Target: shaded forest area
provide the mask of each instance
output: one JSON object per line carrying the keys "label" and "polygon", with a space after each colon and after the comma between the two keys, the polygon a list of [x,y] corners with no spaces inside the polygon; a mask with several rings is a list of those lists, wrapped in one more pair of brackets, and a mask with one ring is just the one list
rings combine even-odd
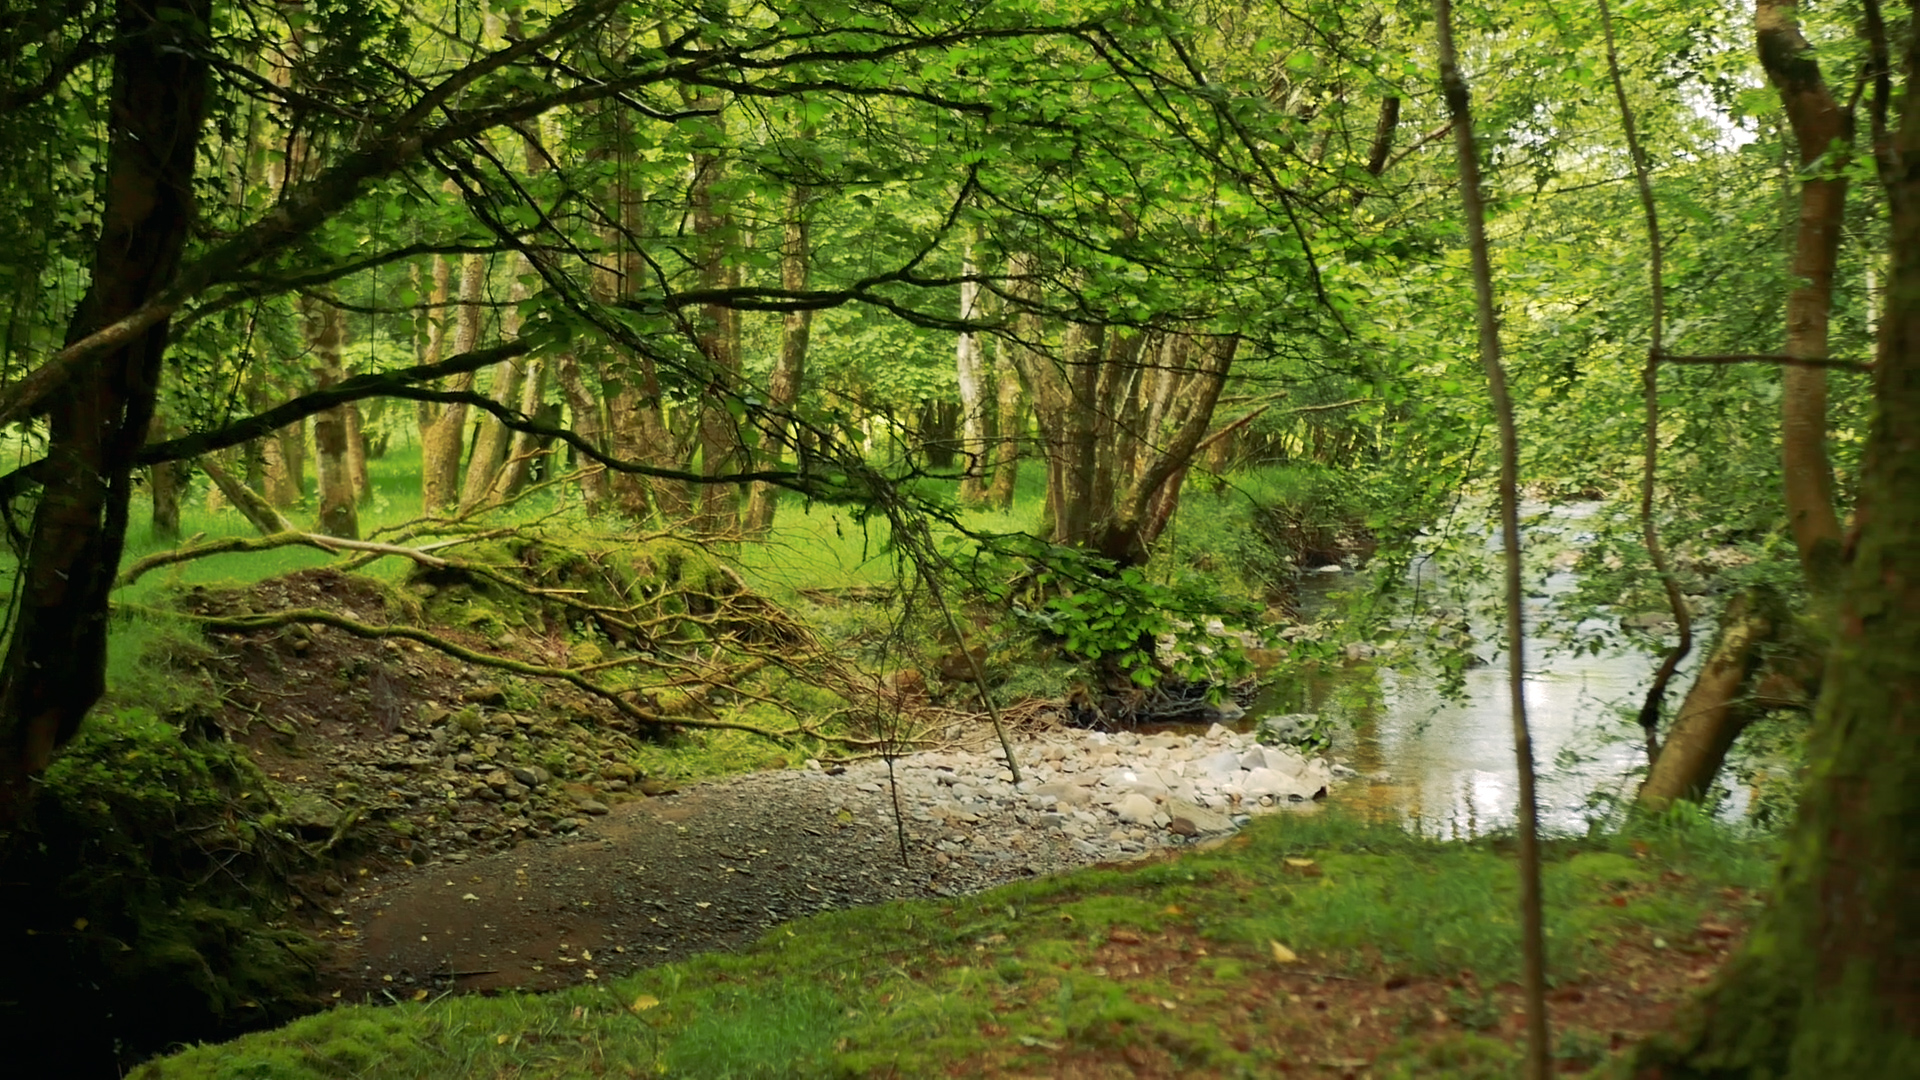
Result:
{"label": "shaded forest area", "polygon": [[[1603,502],[1556,615],[1561,650],[1641,649],[1660,665],[1629,729],[1645,747],[1644,811],[1713,799],[1731,754],[1774,754],[1785,870],[1695,1025],[1638,1058],[1647,1075],[1890,1075],[1920,1057],[1915,733],[1920,625],[1920,172],[1912,12],[1867,1],[1830,8],[1404,4],[742,3],[74,0],[0,8],[0,208],[7,602],[0,674],[0,835],[9,923],[34,941],[3,984],[9,1028],[43,1029],[49,1011],[167,998],[110,1059],[297,1013],[311,942],[274,907],[368,865],[568,831],[572,804],[640,793],[645,763],[684,775],[906,752],[965,725],[991,729],[1016,780],[1013,735],[1040,716],[1107,727],[1216,716],[1247,680],[1375,661],[1448,684],[1504,647],[1489,536],[1526,539],[1511,496],[1496,514],[1501,439],[1485,372],[1506,387],[1519,448],[1506,473],[1535,503]],[[312,800],[262,773],[262,758],[317,736],[291,705],[325,686],[333,743],[431,741],[432,753],[367,751]],[[429,772],[445,757],[446,800],[520,808],[454,835],[433,794],[373,779],[393,761]],[[1331,563],[1352,573],[1336,615],[1308,610],[1302,578]],[[494,762],[496,748],[547,739],[544,764]],[[35,973],[64,962],[89,975],[36,995]]]}

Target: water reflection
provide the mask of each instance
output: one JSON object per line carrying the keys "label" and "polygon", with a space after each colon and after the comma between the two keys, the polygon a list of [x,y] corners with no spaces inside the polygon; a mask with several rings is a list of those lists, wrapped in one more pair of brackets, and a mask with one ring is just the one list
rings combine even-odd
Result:
{"label": "water reflection", "polygon": [[[1333,668],[1269,688],[1250,713],[1313,712],[1337,718],[1334,755],[1362,775],[1342,786],[1339,798],[1375,816],[1449,838],[1473,836],[1513,825],[1517,786],[1504,654],[1464,671],[1464,693],[1454,698],[1441,693],[1432,677],[1402,675],[1366,664]],[[1595,792],[1630,798],[1644,760],[1644,748],[1620,717],[1623,705],[1637,709],[1651,676],[1653,660],[1639,653],[1603,651],[1600,655],[1553,653],[1538,640],[1528,641],[1525,692],[1536,763],[1541,826],[1549,833],[1584,833]],[[1570,573],[1550,575],[1527,604],[1530,624],[1575,582]],[[1556,508],[1541,526],[1554,531],[1573,530],[1592,507]],[[1475,627],[1477,638],[1489,640],[1486,628]],[[1674,685],[1684,687],[1689,679],[1684,671]]]}

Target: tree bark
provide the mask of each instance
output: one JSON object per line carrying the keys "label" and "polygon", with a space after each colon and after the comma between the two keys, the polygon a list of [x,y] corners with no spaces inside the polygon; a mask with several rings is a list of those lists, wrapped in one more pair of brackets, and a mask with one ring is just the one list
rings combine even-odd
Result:
{"label": "tree bark", "polygon": [[[168,325],[163,319],[75,372],[62,392],[47,398],[49,474],[36,507],[13,603],[4,666],[0,666],[0,826],[15,821],[31,796],[30,778],[44,769],[56,749],[70,740],[105,687],[108,598],[123,550],[128,519],[133,457],[146,438],[157,398]],[[168,285],[177,268],[193,217],[192,191],[207,102],[209,0],[124,0],[115,7],[113,85],[103,210],[90,284],[69,326],[65,340],[71,345],[134,312]]]}
{"label": "tree bark", "polygon": [[[1795,0],[1756,0],[1756,32],[1762,64],[1781,99],[1798,146],[1802,170],[1813,173],[1801,182],[1793,266],[1798,282],[1787,303],[1786,354],[1797,359],[1826,359],[1835,267],[1848,185],[1843,170],[1851,154],[1853,126],[1851,110],[1841,107],[1827,87],[1797,22]],[[1826,450],[1826,374],[1824,368],[1788,365],[1782,372],[1782,450],[1784,497],[1790,524],[1809,587],[1817,596],[1831,594],[1837,582],[1841,533],[1834,502],[1832,473]]]}
{"label": "tree bark", "polygon": [[1022,347],[999,338],[996,343],[995,360],[995,382],[997,413],[997,446],[993,460],[993,475],[987,498],[988,504],[1003,510],[1011,507],[1017,484],[1024,419],[1022,390],[1012,350]]}
{"label": "tree bark", "polygon": [[1770,905],[1702,1005],[1697,1022],[1681,1034],[1642,1047],[1636,1065],[1640,1077],[1911,1077],[1920,1058],[1920,811],[1920,163],[1920,39],[1909,38],[1902,118],[1882,165],[1889,199],[1891,264],[1875,372],[1876,409],[1863,458],[1854,528],[1844,550],[1837,624],[1819,698],[1803,797]]}
{"label": "tree bark", "polygon": [[[767,465],[777,465],[789,445],[791,425],[786,418],[796,404],[804,375],[812,318],[810,309],[786,312],[783,317],[780,350],[768,384],[768,413],[772,418],[762,447]],[[811,245],[807,206],[812,193],[804,186],[793,185],[788,192],[782,252],[782,288],[796,293],[807,289],[811,264]],[[753,484],[742,528],[744,536],[763,539],[772,527],[780,488],[764,481]]]}
{"label": "tree bark", "polygon": [[219,463],[215,455],[207,455],[197,460],[199,465],[229,502],[264,536],[293,530],[294,526],[265,499],[229,474]]}
{"label": "tree bark", "polygon": [[1733,742],[1755,715],[1743,699],[1743,689],[1760,664],[1764,647],[1776,637],[1779,617],[1772,603],[1749,592],[1737,596],[1724,610],[1716,640],[1673,721],[1637,799],[1641,805],[1659,811],[1676,800],[1699,801],[1713,783]]}
{"label": "tree bark", "polygon": [[[336,407],[314,415],[314,430],[319,496],[319,528],[323,534],[349,539],[358,539],[356,491],[349,458],[349,434],[345,407]],[[312,370],[315,389],[324,390],[344,380],[342,311],[334,305],[310,299],[303,304],[303,320],[316,363]]]}
{"label": "tree bark", "polygon": [[[440,407],[423,436],[422,447],[423,513],[432,514],[455,509],[458,501],[462,458],[465,447],[465,425],[468,408],[463,404],[447,404]],[[480,304],[486,276],[486,261],[483,255],[469,254],[463,258],[454,349],[456,355],[477,347],[484,312]],[[458,390],[471,390],[476,379],[472,372],[452,378],[452,387]]]}
{"label": "tree bark", "polygon": [[[959,497],[963,504],[972,505],[982,501],[984,462],[987,446],[985,427],[987,400],[987,365],[978,333],[963,331],[956,338],[956,374],[960,399],[959,429],[962,470]],[[959,317],[970,321],[980,316],[980,285],[971,279],[976,270],[973,254],[974,244],[970,235],[963,254]]]}

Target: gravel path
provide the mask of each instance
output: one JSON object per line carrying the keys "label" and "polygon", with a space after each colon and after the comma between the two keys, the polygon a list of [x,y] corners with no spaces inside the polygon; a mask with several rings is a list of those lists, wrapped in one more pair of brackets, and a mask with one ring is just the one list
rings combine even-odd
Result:
{"label": "gravel path", "polygon": [[366,878],[337,902],[325,933],[338,947],[325,979],[342,1000],[405,998],[425,992],[556,988],[704,952],[740,948],[780,922],[822,911],[908,897],[952,895],[1095,862],[1130,859],[1233,830],[1251,813],[1312,804],[1337,770],[1216,726],[1204,735],[1133,735],[1061,730],[1015,744],[1026,779],[1014,786],[997,751],[917,754],[894,763],[906,836],[904,864],[885,763],[869,761],[829,775],[816,766],[741,776],[687,787],[677,794],[605,808],[572,837],[529,841],[500,854],[459,857]]}

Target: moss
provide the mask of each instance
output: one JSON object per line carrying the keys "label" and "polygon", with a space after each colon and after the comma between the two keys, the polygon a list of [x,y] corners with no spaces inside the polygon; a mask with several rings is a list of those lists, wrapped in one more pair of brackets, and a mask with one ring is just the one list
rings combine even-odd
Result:
{"label": "moss", "polygon": [[114,1051],[138,1055],[185,1037],[228,1035],[291,1017],[318,1004],[310,995],[318,949],[308,938],[273,923],[287,875],[313,868],[315,858],[269,793],[270,785],[235,747],[185,733],[197,725],[171,723],[143,710],[122,710],[97,715],[49,770],[32,819],[0,840],[0,901],[24,934],[0,961],[0,1001],[16,1003],[0,1012],[7,1028],[85,1030],[89,1038],[60,1046],[62,1071],[78,1074],[110,1068]]}

